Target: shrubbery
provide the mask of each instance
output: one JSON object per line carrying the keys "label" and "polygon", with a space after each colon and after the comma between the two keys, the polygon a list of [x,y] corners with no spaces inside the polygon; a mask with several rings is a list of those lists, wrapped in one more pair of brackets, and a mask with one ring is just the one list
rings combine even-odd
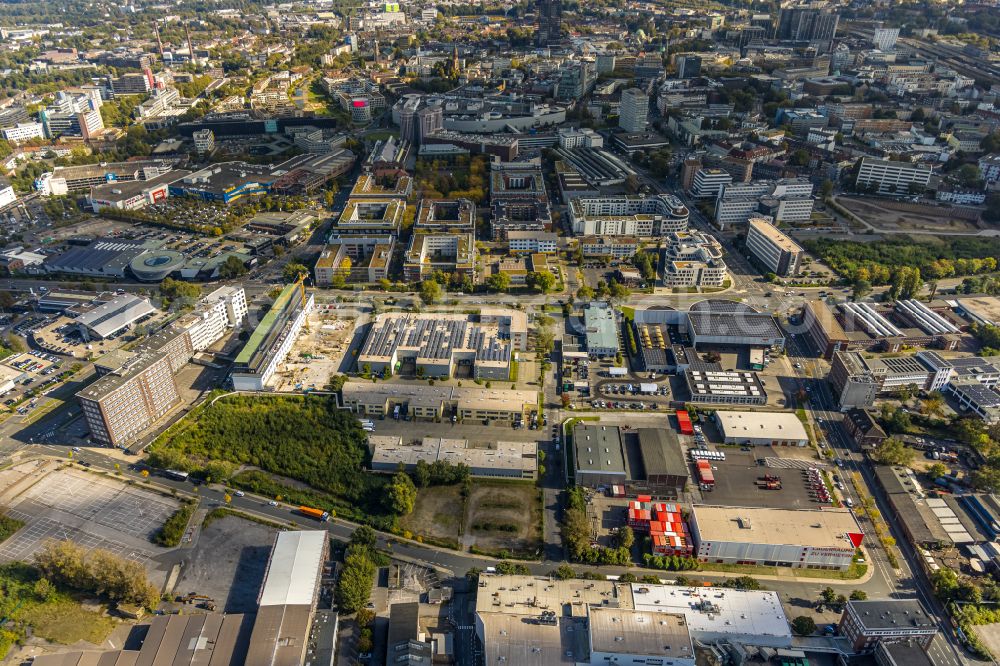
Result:
{"label": "shrubbery", "polygon": [[35,564],[43,576],[58,585],[75,589],[81,592],[103,596],[115,603],[135,604],[153,610],[160,600],[157,590],[149,581],[144,567],[138,562],[124,559],[105,550],[97,549],[88,552],[81,546],[71,541],[47,541],[35,556]]}
{"label": "shrubbery", "polygon": [[196,506],[194,502],[185,502],[178,510],[167,519],[161,528],[157,531],[153,537],[153,541],[157,544],[166,547],[175,547],[179,545]]}

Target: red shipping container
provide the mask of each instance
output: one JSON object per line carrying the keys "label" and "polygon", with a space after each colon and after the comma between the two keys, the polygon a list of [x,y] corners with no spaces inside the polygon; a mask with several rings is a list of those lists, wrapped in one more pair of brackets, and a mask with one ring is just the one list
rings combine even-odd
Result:
{"label": "red shipping container", "polygon": [[640,502],[647,503],[651,501],[651,496],[649,495],[638,495],[636,499]]}

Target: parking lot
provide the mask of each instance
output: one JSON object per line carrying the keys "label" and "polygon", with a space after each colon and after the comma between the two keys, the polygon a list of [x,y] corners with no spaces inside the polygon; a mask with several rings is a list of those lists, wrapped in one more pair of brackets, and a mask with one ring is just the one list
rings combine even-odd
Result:
{"label": "parking lot", "polygon": [[[715,486],[713,490],[702,492],[703,501],[716,505],[777,508],[816,509],[828,504],[820,503],[811,491],[811,485],[807,478],[807,469],[812,466],[806,461],[786,467],[774,467],[763,464],[758,464],[758,460],[775,459],[788,460],[780,457],[772,447],[758,446],[746,451],[731,447],[719,448],[727,454],[725,461],[710,461],[715,477]],[[780,477],[780,489],[767,489],[759,484],[766,475]],[[690,471],[692,479],[696,478],[693,462]]]}
{"label": "parking lot", "polygon": [[49,540],[72,540],[89,549],[101,548],[145,564],[165,550],[150,543],[150,537],[179,506],[175,500],[150,491],[130,486],[113,478],[67,468],[45,471],[23,465],[10,470],[3,493],[8,497],[7,514],[26,523],[25,527],[0,545],[0,561],[29,560]]}

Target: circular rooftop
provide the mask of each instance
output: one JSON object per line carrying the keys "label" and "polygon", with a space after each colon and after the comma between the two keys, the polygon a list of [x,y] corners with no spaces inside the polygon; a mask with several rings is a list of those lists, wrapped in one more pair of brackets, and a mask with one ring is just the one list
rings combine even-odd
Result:
{"label": "circular rooftop", "polygon": [[130,262],[129,268],[137,280],[149,282],[159,282],[175,271],[180,269],[186,262],[186,258],[182,253],[171,250],[157,250],[141,253]]}

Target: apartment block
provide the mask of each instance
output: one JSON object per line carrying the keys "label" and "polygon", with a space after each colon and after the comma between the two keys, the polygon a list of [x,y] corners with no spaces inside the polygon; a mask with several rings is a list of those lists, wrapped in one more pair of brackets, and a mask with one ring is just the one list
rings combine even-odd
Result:
{"label": "apartment block", "polygon": [[572,228],[575,234],[587,235],[636,236],[643,237],[660,236],[688,229],[689,212],[686,206],[674,195],[662,194],[650,197],[639,195],[595,197],[581,197],[571,200],[569,210]]}
{"label": "apartment block", "polygon": [[722,189],[727,185],[732,183],[732,176],[727,171],[720,169],[708,169],[702,168],[697,170],[694,174],[689,192],[694,198],[701,199],[709,199],[718,197]]}

